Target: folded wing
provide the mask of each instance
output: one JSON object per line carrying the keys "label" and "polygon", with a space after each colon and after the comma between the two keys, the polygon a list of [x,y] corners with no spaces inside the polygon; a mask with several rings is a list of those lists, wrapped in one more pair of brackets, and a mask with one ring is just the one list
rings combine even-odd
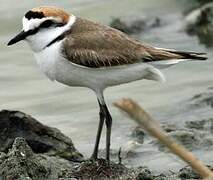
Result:
{"label": "folded wing", "polygon": [[204,55],[204,54],[188,52],[183,52],[164,49],[156,48],[151,46],[145,45],[129,37],[123,33],[115,29],[86,20],[85,19],[77,18],[77,20],[73,26],[67,39],[65,40],[64,45],[63,53],[69,61],[75,64],[92,68],[99,68],[108,67],[138,63],[143,62],[149,62],[166,60],[179,59],[196,59],[203,60],[207,58]]}

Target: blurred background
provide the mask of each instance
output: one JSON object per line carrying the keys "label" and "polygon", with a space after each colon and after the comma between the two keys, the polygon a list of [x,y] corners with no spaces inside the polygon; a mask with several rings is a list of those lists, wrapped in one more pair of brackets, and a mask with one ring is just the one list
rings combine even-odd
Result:
{"label": "blurred background", "polygon": [[[51,5],[62,7],[69,12],[82,17],[99,22],[110,25],[119,29],[142,41],[156,46],[181,50],[204,52],[208,53],[209,60],[204,62],[191,62],[181,63],[164,70],[163,71],[167,79],[166,83],[162,84],[150,81],[139,81],[107,89],[105,95],[108,104],[113,117],[112,148],[116,152],[120,146],[125,150],[134,152],[134,156],[129,158],[127,154],[125,163],[132,166],[145,165],[149,167],[154,171],[162,171],[170,169],[174,170],[185,165],[179,160],[158,147],[152,138],[146,135],[143,144],[139,146],[135,150],[134,139],[131,134],[134,133],[136,125],[130,120],[118,111],[111,103],[124,97],[130,97],[136,100],[161,123],[171,124],[180,130],[184,130],[186,122],[192,121],[195,122],[208,119],[211,125],[213,114],[212,108],[213,104],[213,53],[212,49],[213,43],[213,6],[210,0],[209,1],[183,0],[179,1],[175,0],[107,0],[74,0],[70,1],[64,0],[59,1],[53,0],[39,1],[27,0],[0,0],[0,20],[1,24],[0,29],[0,109],[4,109],[19,110],[31,115],[43,123],[50,126],[60,129],[63,133],[72,138],[76,148],[86,156],[90,155],[93,149],[98,122],[98,107],[95,96],[90,90],[83,88],[75,88],[67,87],[61,84],[49,81],[41,72],[37,66],[34,57],[27,44],[23,42],[11,47],[6,46],[7,42],[22,28],[21,20],[26,11],[36,6]],[[211,150],[213,143],[213,124],[208,134],[205,136],[209,144],[202,144],[203,130],[199,134],[196,146],[190,147],[192,151],[207,163],[213,164],[213,153]],[[103,136],[101,146],[105,148],[105,139]],[[194,134],[190,134],[189,140],[193,141]]]}

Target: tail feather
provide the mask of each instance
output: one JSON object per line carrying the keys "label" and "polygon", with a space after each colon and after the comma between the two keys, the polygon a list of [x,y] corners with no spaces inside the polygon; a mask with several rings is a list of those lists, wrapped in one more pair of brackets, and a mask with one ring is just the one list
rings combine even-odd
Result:
{"label": "tail feather", "polygon": [[146,51],[150,54],[150,58],[145,61],[150,64],[156,68],[161,69],[166,68],[173,65],[183,61],[192,60],[206,60],[207,58],[207,54],[205,53],[187,52],[183,51],[179,51],[175,50],[152,47],[153,48],[147,47]]}
{"label": "tail feather", "polygon": [[171,59],[184,59],[199,60],[207,60],[208,58],[207,59],[207,55],[206,53],[202,53],[190,52],[181,51],[166,49],[156,48],[156,49],[161,51],[165,53],[169,53],[165,59],[161,59],[164,60],[166,60],[170,58]]}

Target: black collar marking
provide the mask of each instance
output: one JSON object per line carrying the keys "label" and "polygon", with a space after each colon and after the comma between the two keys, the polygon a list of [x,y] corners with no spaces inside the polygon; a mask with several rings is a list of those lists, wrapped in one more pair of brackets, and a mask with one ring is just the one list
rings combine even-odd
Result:
{"label": "black collar marking", "polygon": [[44,49],[51,46],[53,44],[57,42],[58,41],[59,41],[63,40],[66,36],[66,35],[70,33],[70,30],[68,30],[66,31],[51,41]]}

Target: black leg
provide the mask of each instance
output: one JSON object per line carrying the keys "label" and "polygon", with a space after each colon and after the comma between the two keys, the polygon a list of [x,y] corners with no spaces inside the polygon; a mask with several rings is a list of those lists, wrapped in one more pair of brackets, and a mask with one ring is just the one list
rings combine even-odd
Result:
{"label": "black leg", "polygon": [[99,103],[100,110],[99,115],[99,119],[100,117],[99,122],[98,130],[97,132],[95,145],[94,150],[92,154],[91,159],[92,159],[96,160],[98,157],[98,152],[99,144],[101,136],[101,133],[102,131],[105,118],[105,113],[102,108],[102,105]]}
{"label": "black leg", "polygon": [[105,103],[104,99],[103,92],[100,92],[96,94],[97,96],[100,109],[100,120],[98,129],[96,138],[95,147],[93,153],[91,157],[93,159],[97,159],[98,157],[98,150],[101,134],[103,127],[104,120],[105,120],[106,126],[106,159],[109,164],[110,160],[110,147],[111,135],[112,119],[109,111]]}
{"label": "black leg", "polygon": [[104,105],[105,112],[106,118],[106,123],[105,121],[106,125],[106,159],[108,162],[109,164],[110,160],[110,147],[111,135],[112,119],[112,118],[108,109],[106,105]]}

